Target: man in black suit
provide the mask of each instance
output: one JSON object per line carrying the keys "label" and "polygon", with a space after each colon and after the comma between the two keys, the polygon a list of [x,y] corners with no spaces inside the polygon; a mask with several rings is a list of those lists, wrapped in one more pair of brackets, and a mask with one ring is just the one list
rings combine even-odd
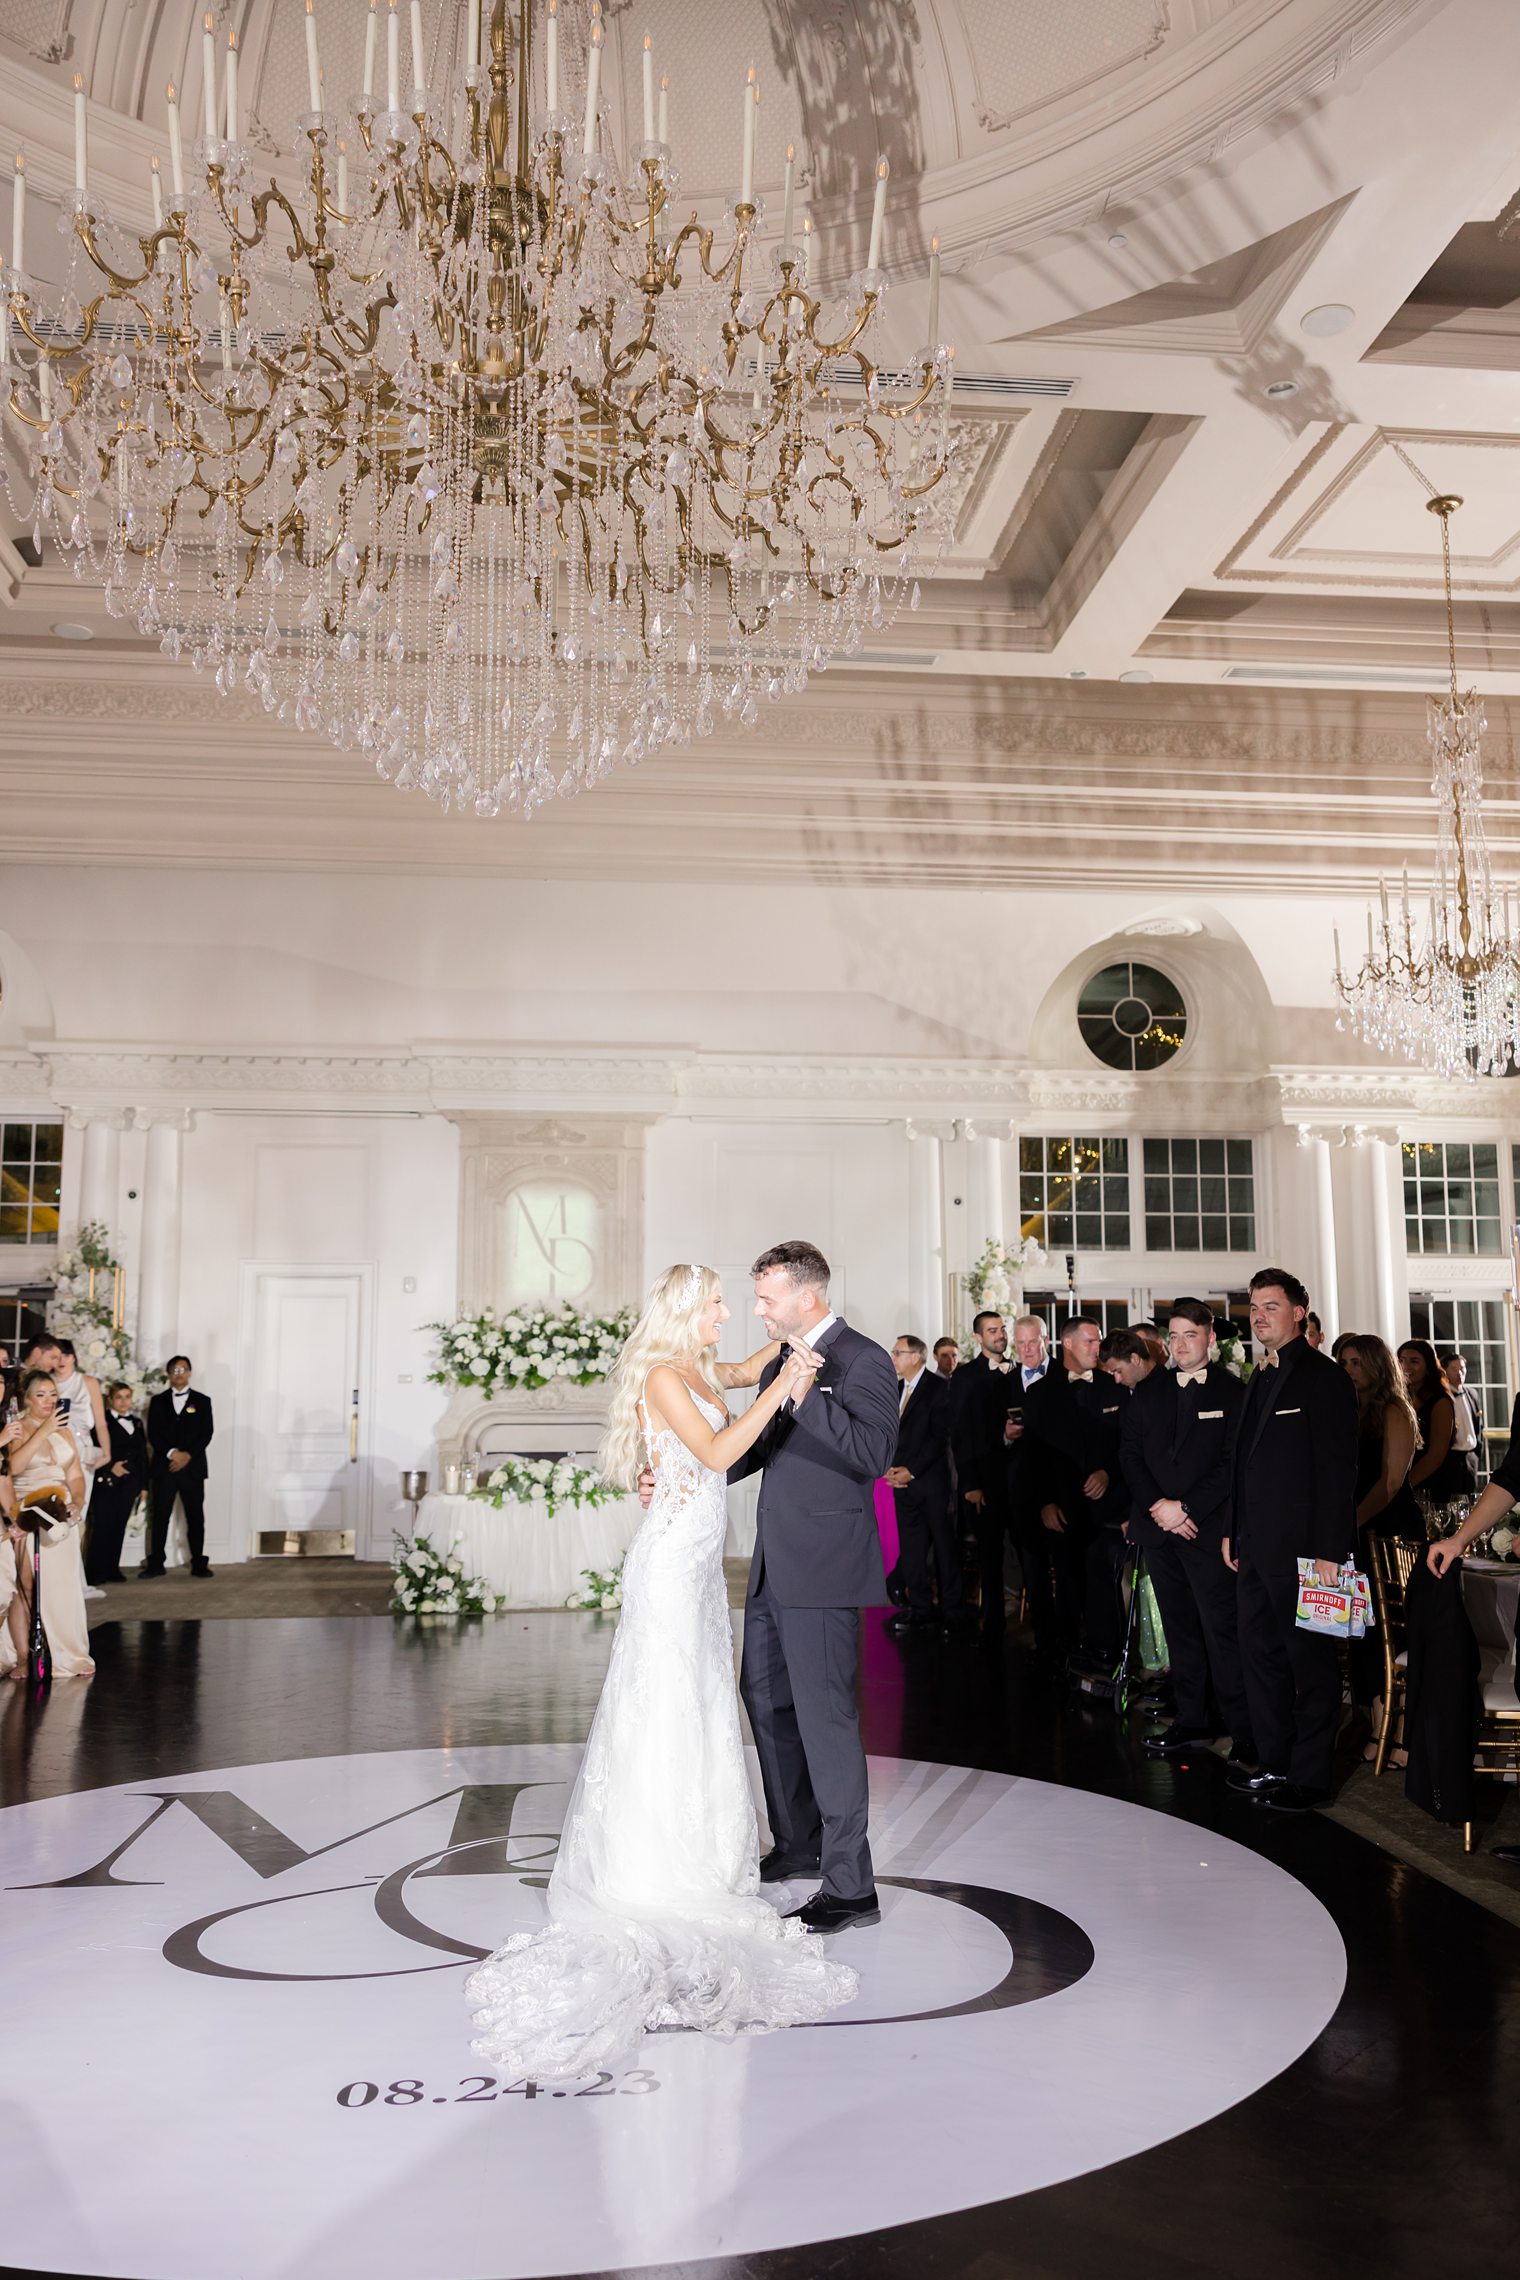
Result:
{"label": "man in black suit", "polygon": [[[1125,1390],[1097,1368],[1103,1335],[1095,1319],[1071,1316],[1061,1326],[1059,1358],[1025,1398],[1024,1426],[1030,1438],[1040,1521],[1050,1543],[1057,1634],[1063,1647],[1073,1647],[1082,1633],[1088,1552],[1100,1535],[1120,1529],[1128,1508],[1119,1465],[1119,1427]],[[1091,1641],[1092,1655],[1101,1663],[1113,1641]]]}
{"label": "man in black suit", "polygon": [[1012,1367],[1007,1358],[1007,1329],[1001,1314],[982,1309],[972,1321],[979,1352],[952,1377],[951,1445],[962,1506],[975,1547],[981,1596],[980,1631],[985,1641],[1001,1639],[1005,1628],[1004,1544],[1008,1521],[1007,1430],[1013,1399]]}
{"label": "man in black suit", "polygon": [[[755,1262],[756,1313],[785,1354],[800,1340],[824,1355],[814,1381],[783,1407],[729,1476],[734,1481],[761,1470],[755,1549],[746,1602],[740,1686],[759,1756],[774,1849],[760,1865],[765,1882],[821,1875],[821,1890],[794,1913],[810,1931],[830,1932],[880,1920],[868,1839],[868,1786],[855,1697],[861,1606],[887,1602],[874,1499],[875,1483],[891,1465],[898,1436],[898,1385],[888,1354],[829,1310],[829,1265],[813,1244],[795,1241],[775,1245]],[[778,1358],[761,1376],[766,1387],[781,1364]]]}
{"label": "man in black suit", "polygon": [[[959,1543],[949,1502],[950,1383],[930,1369],[924,1340],[902,1333],[893,1345],[892,1358],[900,1385],[898,1433],[892,1464],[884,1476],[894,1493],[899,1536],[899,1561],[907,1599],[906,1612],[889,1618],[887,1630],[896,1637],[937,1627],[960,1628],[966,1618]],[[939,1586],[939,1607],[936,1615],[930,1572],[931,1545]]]}
{"label": "man in black suit", "polygon": [[959,1348],[954,1338],[943,1336],[933,1347],[933,1366],[936,1373],[946,1383],[952,1378],[960,1364]]}
{"label": "man in black suit", "polygon": [[1347,1374],[1303,1337],[1308,1292],[1296,1276],[1276,1267],[1261,1270],[1250,1280],[1250,1328],[1265,1357],[1252,1375],[1239,1416],[1233,1456],[1231,1520],[1222,1555],[1237,1574],[1237,1622],[1251,1732],[1261,1754],[1259,1771],[1231,1767],[1228,1782],[1276,1810],[1300,1813],[1329,1798],[1341,1695],[1339,1656],[1334,1639],[1296,1627],[1299,1558],[1312,1560],[1322,1582],[1332,1585],[1355,1540],[1358,1411],[1355,1390]]}
{"label": "man in black suit", "polygon": [[1454,1415],[1451,1449],[1462,1460],[1467,1476],[1467,1493],[1475,1497],[1478,1493],[1484,1465],[1486,1435],[1481,1403],[1468,1385],[1465,1357],[1453,1349],[1440,1357],[1443,1376],[1451,1395]]}
{"label": "man in black suit", "polygon": [[85,1554],[86,1581],[97,1586],[125,1580],[119,1565],[128,1518],[147,1480],[148,1464],[146,1436],[142,1420],[132,1414],[132,1387],[119,1381],[106,1387],[105,1402],[109,1446],[93,1479]]}
{"label": "man in black suit", "polygon": [[1207,1302],[1183,1297],[1172,1306],[1167,1331],[1174,1369],[1155,1369],[1134,1390],[1121,1430],[1121,1465],[1131,1498],[1129,1538],[1143,1553],[1165,1631],[1175,1705],[1173,1723],[1142,1742],[1148,1756],[1176,1757],[1215,1736],[1209,1682],[1232,1739],[1234,1760],[1254,1765],[1258,1761],[1245,1698],[1237,1634],[1235,1583],[1219,1549],[1228,1528],[1234,1431],[1246,1391],[1239,1379],[1209,1357],[1215,1322]]}
{"label": "man in black suit", "polygon": [[1032,1389],[1045,1378],[1051,1362],[1045,1323],[1037,1316],[1025,1314],[1015,1319],[1012,1334],[1015,1357],[1010,1383],[1005,1474],[1009,1527],[1018,1551],[1024,1591],[1037,1652],[1050,1655],[1059,1651],[1047,1532],[1041,1523],[1034,1446],[1026,1431],[1025,1406]]}
{"label": "man in black suit", "polygon": [[147,1428],[149,1447],[149,1554],[137,1573],[144,1579],[164,1575],[168,1530],[176,1498],[183,1505],[193,1577],[208,1578],[213,1574],[204,1552],[204,1492],[208,1469],[206,1455],[214,1430],[211,1401],[191,1385],[192,1366],[187,1356],[177,1355],[168,1362],[168,1389],[153,1396],[148,1407]]}

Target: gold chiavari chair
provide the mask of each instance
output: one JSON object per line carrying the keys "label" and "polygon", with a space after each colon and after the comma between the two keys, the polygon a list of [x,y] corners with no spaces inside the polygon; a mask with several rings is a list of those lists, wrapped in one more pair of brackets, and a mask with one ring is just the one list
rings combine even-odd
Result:
{"label": "gold chiavari chair", "polygon": [[1403,1713],[1407,1683],[1407,1655],[1405,1629],[1405,1598],[1411,1574],[1426,1545],[1407,1539],[1369,1535],[1369,1574],[1374,1612],[1382,1650],[1384,1718],[1377,1742],[1374,1776],[1383,1774]]}

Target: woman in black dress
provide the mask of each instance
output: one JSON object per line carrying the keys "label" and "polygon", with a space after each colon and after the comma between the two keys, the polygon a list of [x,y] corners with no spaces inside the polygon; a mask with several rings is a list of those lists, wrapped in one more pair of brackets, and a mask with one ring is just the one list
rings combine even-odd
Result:
{"label": "woman in black dress", "polygon": [[1464,1517],[1472,1498],[1471,1469],[1454,1445],[1455,1409],[1432,1344],[1426,1339],[1410,1339],[1399,1346],[1398,1362],[1418,1424],[1422,1447],[1408,1478],[1426,1522],[1421,1535],[1432,1536],[1447,1534]]}
{"label": "woman in black dress", "polygon": [[[1415,1411],[1391,1349],[1379,1335],[1354,1333],[1337,1340],[1335,1354],[1356,1388],[1359,1411],[1357,1494],[1358,1564],[1365,1569],[1371,1556],[1364,1539],[1370,1534],[1424,1542],[1425,1522],[1408,1481],[1422,1447]],[[1384,1707],[1377,1690],[1382,1671],[1381,1643],[1370,1633],[1348,1645],[1348,1663],[1354,1698],[1368,1712],[1372,1733],[1363,1756],[1375,1761]],[[1401,1752],[1394,1751],[1391,1762],[1401,1763]]]}

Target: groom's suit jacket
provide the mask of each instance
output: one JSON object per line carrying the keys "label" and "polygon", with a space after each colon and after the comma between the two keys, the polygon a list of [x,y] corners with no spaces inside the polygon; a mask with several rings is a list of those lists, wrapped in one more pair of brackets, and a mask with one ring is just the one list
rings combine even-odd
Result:
{"label": "groom's suit jacket", "polygon": [[[892,1463],[898,1435],[899,1384],[888,1353],[840,1318],[819,1343],[824,1360],[799,1410],[778,1414],[728,1476],[733,1483],[762,1470],[749,1594],[753,1598],[763,1578],[772,1597],[782,1606],[844,1608],[886,1604],[887,1596],[874,1501],[874,1484]],[[772,1382],[780,1361],[769,1364],[761,1380],[762,1390]]]}

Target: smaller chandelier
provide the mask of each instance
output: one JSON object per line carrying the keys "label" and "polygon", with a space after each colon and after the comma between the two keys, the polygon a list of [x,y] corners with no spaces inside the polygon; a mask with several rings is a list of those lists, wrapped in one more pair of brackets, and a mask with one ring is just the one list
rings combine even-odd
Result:
{"label": "smaller chandelier", "polygon": [[1438,836],[1434,876],[1421,940],[1411,909],[1407,866],[1397,907],[1391,908],[1386,881],[1380,884],[1381,913],[1376,925],[1369,908],[1367,952],[1359,972],[1348,979],[1342,965],[1338,928],[1335,935],[1335,986],[1352,1030],[1382,1051],[1396,1051],[1447,1078],[1505,1074],[1520,1063],[1520,961],[1510,900],[1495,889],[1482,820],[1481,736],[1487,724],[1477,692],[1458,687],[1450,549],[1450,517],[1464,502],[1455,495],[1437,495],[1427,506],[1440,520],[1450,673],[1449,691],[1429,704],[1428,735],[1434,763],[1431,788],[1437,804]]}

